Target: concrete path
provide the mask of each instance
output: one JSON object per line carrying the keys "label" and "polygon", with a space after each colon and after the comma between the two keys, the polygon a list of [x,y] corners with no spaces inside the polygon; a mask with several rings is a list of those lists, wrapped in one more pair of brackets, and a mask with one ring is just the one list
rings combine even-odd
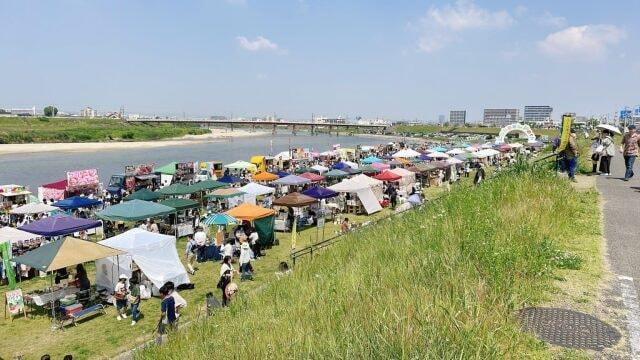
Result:
{"label": "concrete path", "polygon": [[637,162],[635,168],[635,177],[628,182],[622,181],[624,173],[624,164],[623,157],[617,153],[612,162],[612,176],[598,176],[597,187],[603,197],[604,227],[604,236],[607,240],[607,254],[609,263],[620,284],[622,300],[627,311],[627,329],[629,333],[629,344],[631,348],[631,355],[634,360],[640,358],[640,307],[638,299],[638,291],[640,284],[640,166]]}

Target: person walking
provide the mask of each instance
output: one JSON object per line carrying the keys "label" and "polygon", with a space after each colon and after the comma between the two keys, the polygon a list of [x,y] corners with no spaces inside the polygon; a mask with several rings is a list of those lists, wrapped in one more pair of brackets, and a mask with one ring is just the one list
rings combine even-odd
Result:
{"label": "person walking", "polygon": [[636,130],[636,126],[632,124],[628,126],[628,132],[624,136],[622,140],[622,151],[625,163],[625,172],[624,181],[629,181],[634,175],[633,168],[640,144],[640,134]]}
{"label": "person walking", "polygon": [[127,300],[127,290],[126,283],[128,278],[125,274],[120,274],[118,283],[115,285],[114,294],[116,303],[116,307],[118,315],[117,316],[117,320],[119,321],[127,318],[126,314]]}
{"label": "person walking", "polygon": [[169,294],[169,290],[165,286],[161,286],[159,290],[160,294],[162,298],[161,305],[161,313],[158,325],[158,333],[162,335],[166,334],[168,328],[173,329],[176,319],[175,305],[175,301],[173,297]]}
{"label": "person walking", "polygon": [[253,280],[253,270],[251,265],[251,261],[253,257],[253,253],[248,242],[244,240],[240,247],[240,252],[239,263],[241,275],[241,280]]}
{"label": "person walking", "polygon": [[602,150],[600,154],[600,169],[601,175],[608,176],[611,174],[610,165],[611,167],[611,161],[614,156],[616,151],[612,133],[606,130],[603,132],[603,136],[601,144],[602,146]]}
{"label": "person walking", "polygon": [[132,278],[130,281],[129,292],[128,298],[131,309],[131,320],[132,318],[131,326],[135,326],[140,316],[139,307],[141,298],[140,291],[140,286],[136,278]]}
{"label": "person walking", "polygon": [[188,270],[191,275],[195,274],[195,269],[193,265],[194,265],[196,257],[196,253],[198,246],[193,237],[193,236],[190,235],[187,242],[185,252]]}
{"label": "person walking", "polygon": [[560,152],[563,157],[563,170],[567,171],[569,180],[573,182],[578,182],[575,178],[578,162],[578,154],[577,137],[575,129],[571,129],[568,143],[565,148]]}
{"label": "person walking", "polygon": [[598,164],[600,161],[600,168],[602,169],[601,155],[603,152],[603,148],[602,141],[605,135],[600,134],[590,140],[594,140],[591,145],[591,151],[592,171],[593,175],[598,173]]}
{"label": "person walking", "polygon": [[232,265],[230,256],[225,256],[222,264],[220,270],[220,277],[217,286],[222,292],[222,304],[224,307],[228,306],[229,302],[227,295],[226,288],[231,282],[233,275],[234,270]]}

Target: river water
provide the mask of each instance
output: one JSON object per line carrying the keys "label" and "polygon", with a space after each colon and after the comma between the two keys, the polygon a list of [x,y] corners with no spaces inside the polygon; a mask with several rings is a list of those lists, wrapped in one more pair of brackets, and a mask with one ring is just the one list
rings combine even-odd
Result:
{"label": "river water", "polygon": [[0,184],[15,184],[28,186],[31,191],[35,193],[38,186],[65,178],[66,171],[97,168],[102,183],[106,185],[111,175],[123,173],[125,165],[133,165],[151,163],[161,166],[171,161],[185,162],[190,161],[208,161],[219,160],[226,164],[238,160],[248,161],[252,155],[276,154],[294,147],[305,147],[320,152],[330,150],[332,145],[339,144],[343,147],[355,147],[355,145],[372,145],[385,142],[385,140],[354,136],[300,135],[279,134],[241,138],[213,142],[154,148],[145,148],[125,150],[113,150],[82,152],[48,152],[24,154],[0,155]]}

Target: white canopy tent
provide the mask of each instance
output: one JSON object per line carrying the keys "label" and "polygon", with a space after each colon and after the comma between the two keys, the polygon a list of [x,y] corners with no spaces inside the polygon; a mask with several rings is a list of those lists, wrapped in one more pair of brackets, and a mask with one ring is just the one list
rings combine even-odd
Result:
{"label": "white canopy tent", "polygon": [[401,168],[394,168],[396,169],[388,170],[402,178],[399,181],[399,185],[401,189],[409,193],[413,187],[416,181],[415,178],[415,173],[405,169]]}
{"label": "white canopy tent", "polygon": [[25,215],[34,214],[47,213],[55,210],[59,210],[59,208],[46,204],[38,202],[34,202],[23,205],[11,210],[11,214],[16,214]]}
{"label": "white canopy tent", "polygon": [[279,160],[286,161],[291,160],[291,155],[288,151],[284,151],[275,155],[274,158],[275,160]]}
{"label": "white canopy tent", "polygon": [[275,192],[274,188],[255,183],[251,182],[237,189],[245,193],[244,198],[244,202],[256,205],[256,197],[270,194]]}
{"label": "white canopy tent", "polygon": [[39,235],[31,233],[11,227],[7,227],[0,228],[0,243],[4,242],[8,242],[11,244],[15,244],[24,241],[36,239],[42,237]]}
{"label": "white canopy tent", "polygon": [[412,149],[404,149],[399,151],[392,155],[395,158],[412,158],[417,157],[421,155],[420,153]]}
{"label": "white canopy tent", "polygon": [[325,172],[329,171],[329,168],[318,164],[311,167],[311,169],[312,169],[319,172],[321,174]]}
{"label": "white canopy tent", "polygon": [[363,174],[359,174],[349,179],[348,181],[366,185],[370,187],[374,193],[378,201],[382,201],[383,197],[384,187],[384,182],[373,178]]}
{"label": "white canopy tent", "polygon": [[458,155],[466,153],[466,151],[462,149],[458,148],[454,148],[454,149],[447,151],[446,154],[451,155]]}
{"label": "white canopy tent", "polygon": [[334,191],[345,193],[355,193],[368,215],[376,212],[382,210],[380,203],[373,190],[370,186],[362,182],[354,181],[351,179],[347,179],[328,188]]}
{"label": "white canopy tent", "polygon": [[243,170],[256,171],[257,169],[256,165],[245,161],[240,160],[223,166],[225,167],[225,168],[237,170]]}
{"label": "white canopy tent", "polygon": [[433,151],[427,154],[427,155],[432,158],[435,159],[448,159],[450,156],[447,154],[441,152],[435,151]]}
{"label": "white canopy tent", "polygon": [[347,162],[346,160],[342,162],[344,163],[353,169],[358,169],[358,164],[354,162],[348,161]]}
{"label": "white canopy tent", "polygon": [[159,288],[168,281],[172,281],[176,287],[190,282],[188,275],[178,255],[176,247],[176,237],[154,233],[138,228],[134,228],[124,233],[99,242],[101,244],[127,252],[123,255],[101,259],[96,261],[96,284],[98,288],[113,290],[120,273],[131,277],[131,262],[134,261],[155,287]]}

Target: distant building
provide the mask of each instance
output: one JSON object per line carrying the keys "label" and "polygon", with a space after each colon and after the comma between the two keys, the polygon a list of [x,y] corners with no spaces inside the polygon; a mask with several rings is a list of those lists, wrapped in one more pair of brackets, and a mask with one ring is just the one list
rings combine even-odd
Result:
{"label": "distant building", "polygon": [[553,109],[551,106],[525,106],[524,111],[524,123],[533,123],[537,124],[548,123],[552,121],[552,117]]}
{"label": "distant building", "polygon": [[11,115],[18,116],[36,116],[36,111],[35,106],[33,107],[28,109],[24,109],[14,108],[10,110]]}
{"label": "distant building", "polygon": [[316,117],[314,118],[314,122],[320,124],[346,124],[346,120],[343,116],[339,116],[335,118],[323,117]]}
{"label": "distant building", "polygon": [[453,126],[464,126],[466,123],[466,110],[451,110],[449,116],[449,124]]}
{"label": "distant building", "polygon": [[80,111],[80,115],[81,117],[90,118],[94,118],[97,116],[97,112],[96,110],[91,108],[92,107],[86,107]]}
{"label": "distant building", "polygon": [[215,116],[210,116],[210,120],[219,121],[224,121],[228,120],[227,116],[221,115],[213,115]]}
{"label": "distant building", "polygon": [[441,126],[442,125],[446,122],[446,115],[442,114],[438,115],[438,122]]}
{"label": "distant building", "polygon": [[487,126],[502,127],[519,121],[519,109],[484,109],[483,124]]}

